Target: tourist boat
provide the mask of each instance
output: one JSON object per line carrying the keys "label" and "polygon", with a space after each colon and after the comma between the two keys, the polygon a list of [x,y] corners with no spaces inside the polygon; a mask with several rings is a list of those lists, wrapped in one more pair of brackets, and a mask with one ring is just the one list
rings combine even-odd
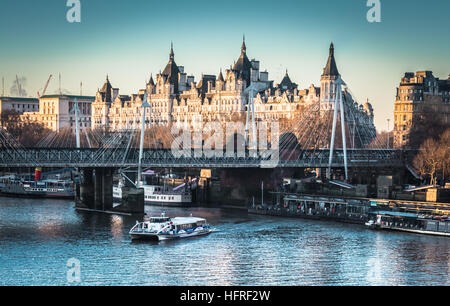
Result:
{"label": "tourist boat", "polygon": [[172,218],[166,217],[164,213],[159,217],[151,217],[143,222],[137,222],[135,226],[130,231],[130,233],[132,240],[151,240],[158,241],[183,238],[202,236],[210,234],[212,230],[206,219],[193,217],[180,217]]}
{"label": "tourist boat", "polygon": [[[183,184],[175,188],[171,188],[170,186],[148,185],[142,182],[141,186],[144,190],[144,198],[145,204],[151,205],[162,206],[168,206],[181,207],[190,206],[192,203],[192,194],[187,184]],[[122,200],[122,192],[123,182],[119,180],[119,184],[117,186],[113,186],[113,198],[118,201]]]}
{"label": "tourist boat", "polygon": [[421,234],[441,236],[446,236],[450,237],[450,219],[446,216],[431,216],[419,215],[412,213],[386,211],[370,212],[369,214],[369,220],[365,225],[371,229],[400,231]]}
{"label": "tourist boat", "polygon": [[46,179],[48,180],[30,181],[13,176],[9,176],[0,178],[0,194],[8,196],[45,198],[56,198],[73,199],[75,195],[74,186],[73,182],[70,180],[54,180]]}

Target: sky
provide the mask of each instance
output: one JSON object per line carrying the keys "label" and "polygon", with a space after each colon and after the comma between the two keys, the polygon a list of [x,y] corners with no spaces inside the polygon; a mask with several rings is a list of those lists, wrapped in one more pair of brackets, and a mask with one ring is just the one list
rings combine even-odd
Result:
{"label": "sky", "polygon": [[84,95],[93,95],[103,84],[107,74],[113,86],[120,89],[120,94],[132,94],[144,87],[150,76],[163,70],[168,61],[170,45],[173,40],[176,63],[185,67],[185,72],[198,78],[203,74],[218,74],[221,69],[225,70],[238,59],[243,37],[245,33],[248,57],[261,61],[261,69],[269,71],[269,78],[279,83],[287,70],[292,80],[298,84],[300,89],[307,88],[312,84],[320,86],[320,77],[327,60],[330,42],[334,42],[336,59],[341,76],[360,103],[369,99],[375,110],[375,122],[379,130],[387,130],[387,118],[392,120],[396,89],[404,73],[425,70],[432,70],[435,76],[444,79],[450,74],[450,36],[448,32],[450,0],[381,0],[381,23],[367,22],[367,0],[269,0],[229,0],[225,1],[203,0],[180,1],[142,0],[81,0],[81,23],[69,23],[66,18],[67,11],[66,0],[1,0],[0,15],[0,77],[5,77],[5,90],[8,94],[17,74],[23,80],[28,96],[37,96],[37,92],[42,90],[50,74],[54,76],[46,93],[57,93],[59,86],[58,75],[61,74],[63,92],[79,94],[82,81]]}

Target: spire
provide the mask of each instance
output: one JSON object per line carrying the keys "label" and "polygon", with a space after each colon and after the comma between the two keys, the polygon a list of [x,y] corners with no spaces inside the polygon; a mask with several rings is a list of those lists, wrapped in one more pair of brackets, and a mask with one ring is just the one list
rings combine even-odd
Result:
{"label": "spire", "polygon": [[224,78],[222,73],[222,69],[220,69],[220,73],[217,80],[218,81],[224,82]]}
{"label": "spire", "polygon": [[339,74],[336,63],[334,55],[334,45],[335,44],[331,43],[329,51],[329,56],[326,67],[324,69],[323,76],[339,76]]}
{"label": "spire", "polygon": [[152,75],[152,73],[149,81],[150,86],[151,85],[155,85]]}
{"label": "spire", "polygon": [[245,37],[245,33],[243,36],[243,42],[241,47],[241,51],[242,53],[246,53],[247,47],[246,49]]}
{"label": "spire", "polygon": [[109,76],[107,74],[106,79],[106,80],[103,86],[99,91],[101,93],[104,100],[104,102],[112,102],[112,86],[109,80]]}
{"label": "spire", "polygon": [[173,46],[173,42],[171,42],[170,58],[170,60],[174,60],[174,55]]}

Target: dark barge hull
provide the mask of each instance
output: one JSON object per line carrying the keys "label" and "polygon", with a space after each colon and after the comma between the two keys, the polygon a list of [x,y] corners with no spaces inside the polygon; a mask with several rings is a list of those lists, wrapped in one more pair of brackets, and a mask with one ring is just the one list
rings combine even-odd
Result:
{"label": "dark barge hull", "polygon": [[278,212],[276,211],[262,210],[252,209],[248,209],[248,214],[269,216],[282,217],[313,220],[326,221],[331,221],[343,223],[355,224],[364,225],[368,218],[361,218],[344,216],[340,217],[323,215],[315,215],[301,214],[291,213],[283,211]]}
{"label": "dark barge hull", "polygon": [[21,198],[38,199],[46,198],[47,199],[64,199],[71,200],[75,199],[75,195],[60,195],[54,194],[56,195],[48,194],[33,194],[29,193],[25,194],[21,193],[10,193],[0,192],[0,196],[7,197]]}

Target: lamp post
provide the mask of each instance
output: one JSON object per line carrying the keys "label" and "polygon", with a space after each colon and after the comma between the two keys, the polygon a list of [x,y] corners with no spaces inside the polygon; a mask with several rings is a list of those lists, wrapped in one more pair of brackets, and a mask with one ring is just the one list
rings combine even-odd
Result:
{"label": "lamp post", "polygon": [[387,149],[390,149],[390,119],[387,119],[387,125],[388,123],[387,130]]}

